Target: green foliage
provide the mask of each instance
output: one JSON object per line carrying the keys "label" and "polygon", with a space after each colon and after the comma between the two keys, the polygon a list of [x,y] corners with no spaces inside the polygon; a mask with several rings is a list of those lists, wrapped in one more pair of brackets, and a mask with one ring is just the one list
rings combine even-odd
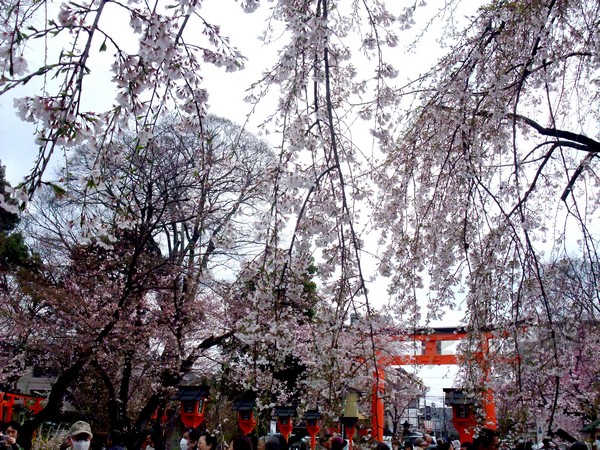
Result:
{"label": "green foliage", "polygon": [[[29,249],[26,244],[22,233],[16,230],[20,220],[18,215],[0,208],[0,271],[6,271],[18,267],[30,267],[32,264],[32,258]],[[15,204],[6,194],[7,189],[10,185],[5,179],[5,167],[0,164],[0,195],[4,196],[5,201]]]}
{"label": "green foliage", "polygon": [[0,235],[0,270],[5,271],[15,267],[26,267],[30,265],[31,261],[31,256],[28,248],[24,241],[23,235],[19,232],[8,234],[2,232]]}
{"label": "green foliage", "polygon": [[[14,213],[7,211],[0,207],[0,233],[7,233],[13,230],[18,224],[20,219],[18,215]],[[0,195],[4,196],[4,200],[10,204],[15,205],[15,201],[6,195],[7,188],[11,186],[9,184],[5,179],[5,167],[0,164]]]}

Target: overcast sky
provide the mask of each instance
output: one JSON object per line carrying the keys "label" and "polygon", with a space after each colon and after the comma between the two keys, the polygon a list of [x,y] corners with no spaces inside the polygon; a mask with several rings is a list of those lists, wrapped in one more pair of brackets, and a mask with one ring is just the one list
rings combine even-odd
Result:
{"label": "overcast sky", "polygon": [[[206,87],[209,93],[209,112],[229,119],[239,124],[244,124],[253,105],[243,101],[246,90],[260,75],[276,57],[276,52],[268,52],[266,48],[260,44],[257,38],[269,13],[269,7],[260,8],[252,14],[244,13],[238,3],[221,0],[204,0],[201,12],[210,20],[219,23],[219,17],[223,16],[223,3],[227,4],[227,20],[222,23],[223,35],[231,36],[232,41],[249,60],[245,70],[227,74],[224,69],[206,65],[204,71]],[[34,79],[26,85],[18,88],[0,97],[0,159],[5,166],[7,179],[13,185],[18,184],[29,171],[35,160],[37,149],[34,143],[35,128],[33,124],[21,122],[15,113],[13,102],[15,98],[36,95],[42,88],[41,79]],[[106,53],[94,55],[95,67],[92,67],[92,73],[83,80],[87,100],[85,105],[88,109],[97,111],[109,109],[114,102],[114,92],[110,81],[109,66],[112,62],[112,53],[109,49]],[[122,16],[106,14],[112,29],[128,29],[127,20]],[[29,67],[37,67],[42,63],[40,47],[39,60],[29,58]],[[249,131],[256,132],[257,118],[248,123]],[[55,165],[62,159],[60,153],[54,156]],[[261,110],[265,112],[269,106],[263,105]],[[51,174],[47,174],[46,178],[51,178]]]}
{"label": "overcast sky", "polygon": [[[209,21],[219,23],[225,12],[228,20],[221,22],[223,34],[231,36],[231,40],[248,58],[245,70],[234,73],[226,73],[224,69],[207,66],[204,72],[206,87],[209,93],[209,112],[229,119],[243,125],[253,106],[243,101],[247,89],[276,58],[275,50],[281,43],[277,42],[270,47],[265,47],[256,39],[262,30],[269,13],[269,2],[253,14],[245,14],[237,3],[220,0],[204,0],[202,12]],[[0,98],[0,159],[6,167],[7,180],[13,185],[18,184],[31,168],[37,152],[34,142],[34,124],[21,122],[14,113],[13,98],[37,94],[41,88],[41,82],[34,80],[28,84]],[[88,101],[94,103],[88,108],[99,110],[110,108],[114,98],[107,69],[113,55],[108,51],[99,58],[98,66],[92,68],[92,75],[85,78],[86,90],[96,92]],[[418,373],[431,388],[430,396],[443,396],[442,388],[452,386],[457,367],[423,367]],[[399,53],[400,66],[404,77],[408,76],[407,70],[424,69],[440,52],[435,43],[436,36],[432,34],[426,38],[427,51],[408,55]],[[260,105],[257,113],[247,124],[248,131],[257,133],[257,125],[273,105],[267,103]],[[380,305],[387,297],[383,283],[370,288],[370,297]],[[454,313],[435,325],[453,326],[458,324],[461,313]],[[364,146],[373,145],[366,126],[362,138],[359,131],[354,138]],[[127,29],[127,24],[123,18],[110,17],[112,27]],[[405,44],[414,38],[414,31],[405,35]],[[64,159],[64,155],[58,154],[54,157],[55,165]],[[421,55],[427,56],[427,60],[421,59]],[[45,178],[53,178],[51,172]],[[402,45],[397,51],[402,52]]]}

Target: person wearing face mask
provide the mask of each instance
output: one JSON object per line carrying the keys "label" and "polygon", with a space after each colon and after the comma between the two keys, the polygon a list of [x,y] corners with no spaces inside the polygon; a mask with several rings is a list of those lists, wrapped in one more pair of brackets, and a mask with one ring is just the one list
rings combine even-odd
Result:
{"label": "person wearing face mask", "polygon": [[78,421],[73,424],[69,430],[69,435],[68,440],[70,447],[74,450],[89,450],[92,438],[93,437],[90,426],[87,422],[83,421]]}
{"label": "person wearing face mask", "polygon": [[179,444],[180,448],[180,450],[188,450],[188,444],[189,434],[189,430],[186,430],[183,434]]}

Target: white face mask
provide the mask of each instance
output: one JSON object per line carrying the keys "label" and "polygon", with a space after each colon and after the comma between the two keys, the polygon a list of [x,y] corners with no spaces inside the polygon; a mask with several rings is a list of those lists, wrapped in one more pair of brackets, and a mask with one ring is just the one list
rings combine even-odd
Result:
{"label": "white face mask", "polygon": [[187,450],[188,446],[187,444],[187,440],[186,438],[182,438],[180,442],[180,449],[183,450]]}
{"label": "white face mask", "polygon": [[146,450],[154,450],[154,447],[150,446],[152,445],[147,445],[146,448]]}
{"label": "white face mask", "polygon": [[91,441],[89,440],[86,440],[82,441],[72,441],[72,444],[73,450],[89,450],[90,445]]}

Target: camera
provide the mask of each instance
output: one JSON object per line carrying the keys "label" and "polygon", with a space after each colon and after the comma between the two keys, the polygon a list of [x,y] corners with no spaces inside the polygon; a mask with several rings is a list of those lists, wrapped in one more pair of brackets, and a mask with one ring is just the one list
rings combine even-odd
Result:
{"label": "camera", "polygon": [[11,437],[8,435],[2,434],[1,437],[2,440],[7,440]]}

